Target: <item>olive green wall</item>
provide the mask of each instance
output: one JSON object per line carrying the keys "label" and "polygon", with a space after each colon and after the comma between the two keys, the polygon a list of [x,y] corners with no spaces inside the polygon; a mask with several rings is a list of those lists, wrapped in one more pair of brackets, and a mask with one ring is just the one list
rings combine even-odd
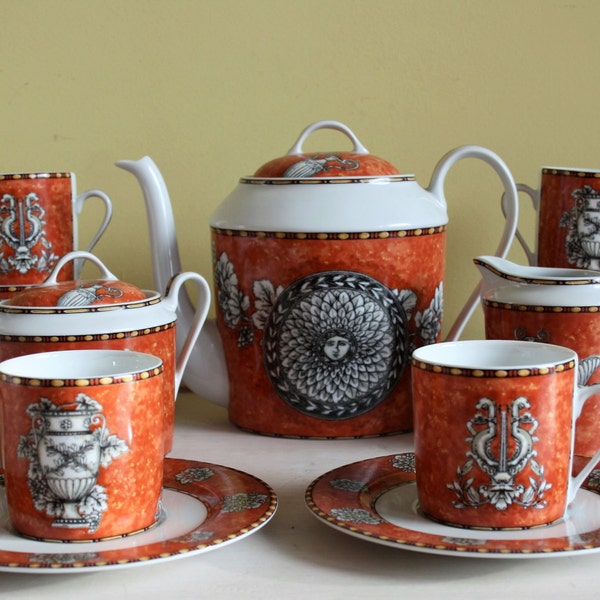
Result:
{"label": "olive green wall", "polygon": [[[451,148],[470,143],[489,147],[505,160],[517,180],[536,185],[542,164],[600,169],[599,136],[598,29],[600,5],[596,0],[334,0],[88,0],[1,0],[0,68],[1,112],[0,172],[71,170],[77,173],[79,191],[98,186],[114,198],[114,222],[95,252],[118,276],[144,287],[151,287],[150,258],[142,197],[133,177],[113,166],[114,161],[150,155],[162,170],[172,198],[184,268],[210,276],[209,215],[240,178],[268,160],[285,153],[305,126],[320,119],[337,119],[349,125],[372,153],[385,157],[427,187],[435,163]],[[470,258],[493,251],[501,230],[500,185],[490,168],[471,160],[455,165],[445,184],[450,214],[445,325],[450,322],[478,278]],[[307,149],[348,149],[348,142],[339,133],[321,132],[310,139]],[[533,216],[529,209],[523,213],[523,229],[533,233]],[[480,314],[465,335],[481,336]],[[88,237],[91,219],[84,219],[82,238]],[[515,250],[510,257],[522,262],[524,256]]]}

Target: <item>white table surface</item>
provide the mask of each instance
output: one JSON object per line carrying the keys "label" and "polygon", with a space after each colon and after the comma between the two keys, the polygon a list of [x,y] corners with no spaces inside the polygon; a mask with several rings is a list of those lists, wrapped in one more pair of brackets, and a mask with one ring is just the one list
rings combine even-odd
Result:
{"label": "white table surface", "polygon": [[246,471],[262,479],[273,487],[279,498],[279,507],[272,520],[253,534],[207,552],[160,563],[148,563],[135,567],[89,573],[74,572],[67,574],[0,573],[0,597],[13,599],[40,598],[47,600],[141,599],[181,600],[194,598],[229,599],[332,599],[479,598],[600,598],[600,553],[535,559],[483,559],[433,555],[388,547],[351,537],[324,525],[305,508],[304,493],[309,483],[324,472],[353,461],[412,450],[412,435],[359,440],[295,440],[271,438],[240,431],[229,423],[225,409],[213,406],[190,393],[183,393],[177,401],[177,428],[174,448],[170,456],[206,461]]}

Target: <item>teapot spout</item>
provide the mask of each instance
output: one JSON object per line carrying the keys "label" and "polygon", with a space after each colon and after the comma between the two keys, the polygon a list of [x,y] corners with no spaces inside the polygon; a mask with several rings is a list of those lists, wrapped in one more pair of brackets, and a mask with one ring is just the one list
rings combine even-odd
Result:
{"label": "teapot spout", "polygon": [[[157,166],[150,157],[146,156],[138,160],[122,160],[115,162],[116,166],[133,174],[142,188],[149,231],[152,264],[153,284],[155,289],[162,293],[167,289],[173,276],[182,271],[172,207],[166,184]],[[195,345],[192,350],[182,379],[186,386],[196,394],[216,404],[226,406],[228,402],[229,388],[226,364],[221,341],[215,323],[206,321]],[[189,296],[181,289],[177,313],[177,354],[181,352],[189,329],[193,322],[195,310]]]}
{"label": "teapot spout", "polygon": [[150,237],[153,280],[154,288],[158,291],[164,291],[172,276],[181,271],[181,264],[176,235],[174,217],[168,191],[162,175],[153,160],[146,156],[138,160],[122,160],[115,162],[116,166],[133,174],[142,188]]}

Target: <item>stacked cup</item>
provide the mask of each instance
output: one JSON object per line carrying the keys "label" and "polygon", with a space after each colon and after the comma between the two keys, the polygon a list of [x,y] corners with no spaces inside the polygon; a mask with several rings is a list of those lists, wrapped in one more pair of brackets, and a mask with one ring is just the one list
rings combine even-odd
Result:
{"label": "stacked cup", "polygon": [[531,248],[520,231],[516,235],[528,258],[530,264],[545,267],[568,267],[600,269],[600,170],[594,170],[558,167],[542,167],[539,188],[534,188],[526,184],[517,184],[517,189],[530,197],[537,214],[537,227],[535,247]]}
{"label": "stacked cup", "polygon": [[[91,190],[77,196],[75,174],[71,172],[0,174],[0,299],[10,297],[25,287],[41,283],[47,278],[57,261],[64,255],[77,249],[78,233],[77,221],[87,201],[93,197],[99,198],[104,206],[104,216],[96,233],[87,247],[88,252],[93,248],[108,226],[112,213],[111,199],[103,191]],[[72,271],[64,271],[64,278],[72,279],[78,274]]]}

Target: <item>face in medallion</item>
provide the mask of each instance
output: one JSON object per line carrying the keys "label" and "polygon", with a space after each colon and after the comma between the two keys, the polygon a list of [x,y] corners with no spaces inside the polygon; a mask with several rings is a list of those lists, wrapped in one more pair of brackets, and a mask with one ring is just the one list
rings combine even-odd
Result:
{"label": "face in medallion", "polygon": [[327,338],[323,346],[323,352],[331,361],[338,361],[343,359],[351,349],[351,343],[347,336],[335,334]]}
{"label": "face in medallion", "polygon": [[317,273],[296,281],[278,295],[265,326],[263,340],[263,362],[266,373],[279,395],[294,408],[312,417],[334,420],[349,418],[366,413],[382,401],[394,387],[407,360],[408,319],[398,296],[375,279],[359,273],[339,271]]}

